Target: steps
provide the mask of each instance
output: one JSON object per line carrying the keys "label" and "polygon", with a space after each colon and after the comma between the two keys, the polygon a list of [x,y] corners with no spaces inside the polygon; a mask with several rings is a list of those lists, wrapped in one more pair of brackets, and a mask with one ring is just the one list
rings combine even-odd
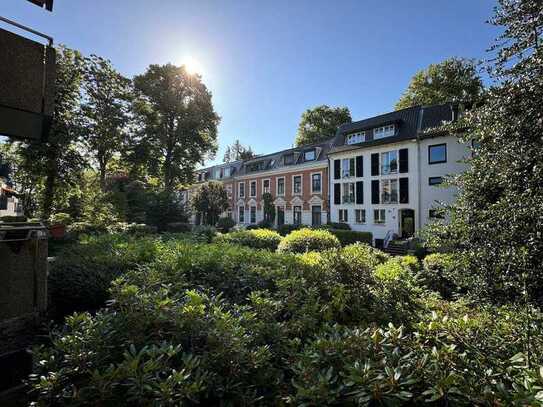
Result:
{"label": "steps", "polygon": [[398,243],[394,242],[390,242],[387,247],[383,249],[383,251],[391,255],[396,256],[403,256],[407,254],[407,245],[403,242]]}

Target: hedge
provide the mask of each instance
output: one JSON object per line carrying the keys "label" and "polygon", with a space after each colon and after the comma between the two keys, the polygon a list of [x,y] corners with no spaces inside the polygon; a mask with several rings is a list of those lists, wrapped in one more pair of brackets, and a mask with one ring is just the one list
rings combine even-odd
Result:
{"label": "hedge", "polygon": [[350,244],[353,244],[358,242],[367,244],[372,245],[373,241],[373,236],[371,232],[364,232],[349,230],[330,229],[329,231],[336,236],[339,240],[342,246],[346,246]]}
{"label": "hedge", "polygon": [[279,245],[278,250],[279,252],[288,253],[305,253],[311,251],[322,251],[332,249],[337,249],[341,247],[339,240],[331,233],[325,230],[316,230],[306,228],[298,230],[292,232],[283,239]]}
{"label": "hedge", "polygon": [[218,236],[215,241],[219,243],[225,243],[236,244],[257,249],[266,249],[274,251],[276,250],[282,238],[277,232],[267,229],[253,229],[249,230],[241,230]]}

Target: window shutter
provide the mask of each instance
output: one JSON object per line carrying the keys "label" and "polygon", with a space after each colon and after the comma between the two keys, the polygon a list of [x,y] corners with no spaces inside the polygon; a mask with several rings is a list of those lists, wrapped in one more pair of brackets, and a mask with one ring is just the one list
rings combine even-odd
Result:
{"label": "window shutter", "polygon": [[363,156],[357,156],[356,159],[356,177],[363,177]]}
{"label": "window shutter", "polygon": [[376,176],[379,175],[379,154],[377,153],[375,153],[371,155],[371,174],[372,176]]}
{"label": "window shutter", "polygon": [[400,203],[409,203],[409,179],[407,178],[400,178],[399,181],[399,193]]}
{"label": "window shutter", "polygon": [[380,200],[379,199],[379,180],[372,180],[372,185],[371,189],[372,191],[372,195],[371,200],[372,198],[372,204],[379,204]]}
{"label": "window shutter", "polygon": [[409,171],[408,154],[408,149],[406,148],[404,149],[400,149],[399,152],[399,172],[402,173],[406,173]]}
{"label": "window shutter", "polygon": [[339,205],[341,202],[341,185],[340,183],[336,183],[335,185],[334,183],[334,204]]}
{"label": "window shutter", "polygon": [[357,181],[356,184],[356,204],[363,204],[363,181]]}
{"label": "window shutter", "polygon": [[340,179],[341,172],[340,167],[340,161],[342,161],[337,159],[335,160],[334,161],[334,179]]}

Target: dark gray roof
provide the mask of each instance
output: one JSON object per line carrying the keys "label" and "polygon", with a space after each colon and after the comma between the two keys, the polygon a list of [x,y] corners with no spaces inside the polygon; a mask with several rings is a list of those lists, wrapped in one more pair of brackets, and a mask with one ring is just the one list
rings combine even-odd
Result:
{"label": "dark gray roof", "polygon": [[[196,174],[206,174],[206,178],[200,181],[222,180],[226,180],[233,177],[239,175],[239,171],[244,161],[239,160],[233,162],[214,165],[214,166],[207,167],[196,170]],[[229,168],[227,167],[231,168],[229,177],[217,178],[215,169],[225,168]]]}
{"label": "dark gray roof", "polygon": [[[383,144],[387,144],[399,141],[416,138],[421,133],[430,128],[438,127],[441,123],[453,120],[457,109],[457,104],[447,103],[447,104],[427,106],[416,106],[407,108],[366,119],[346,124],[340,126],[334,139],[332,148],[330,152],[337,152]],[[373,129],[391,124],[396,126],[395,135],[377,140],[373,139]],[[345,144],[346,135],[361,131],[367,131],[366,136],[366,141],[349,145]]]}

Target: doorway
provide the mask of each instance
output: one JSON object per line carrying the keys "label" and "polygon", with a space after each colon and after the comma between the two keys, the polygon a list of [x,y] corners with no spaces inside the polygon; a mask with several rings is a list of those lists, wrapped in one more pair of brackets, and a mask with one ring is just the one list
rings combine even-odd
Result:
{"label": "doorway", "polygon": [[413,209],[400,209],[400,237],[404,239],[409,238],[414,236],[415,230],[415,213]]}

